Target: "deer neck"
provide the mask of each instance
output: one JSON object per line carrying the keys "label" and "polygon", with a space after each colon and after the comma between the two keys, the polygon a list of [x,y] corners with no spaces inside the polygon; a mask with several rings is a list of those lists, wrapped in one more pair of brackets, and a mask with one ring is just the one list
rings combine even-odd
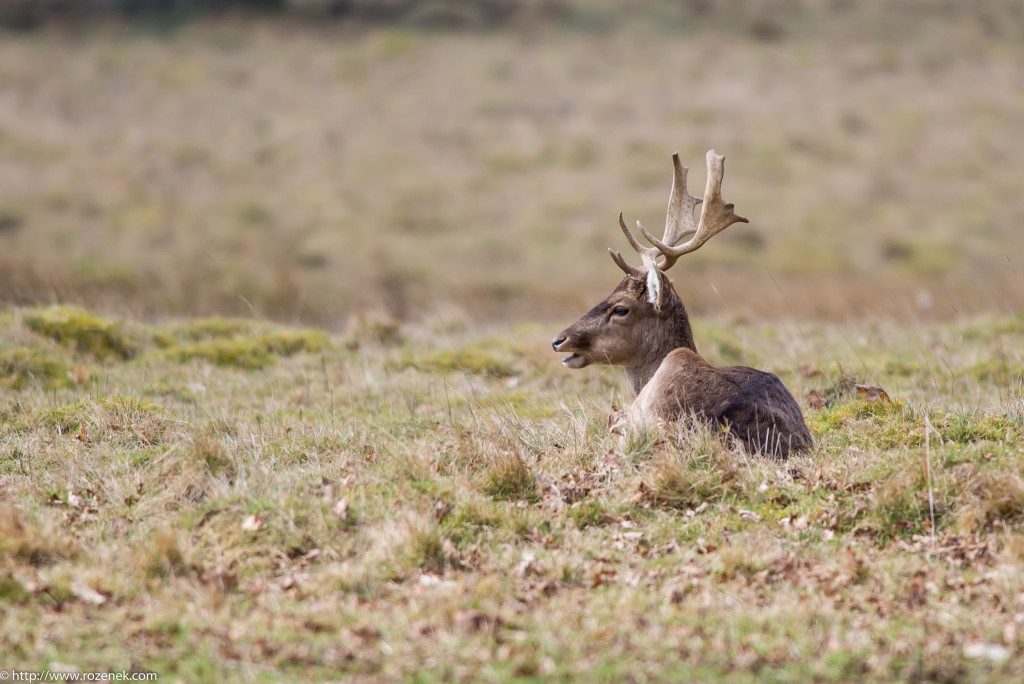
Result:
{"label": "deer neck", "polygon": [[671,309],[665,317],[658,320],[659,324],[644,341],[645,353],[631,366],[626,367],[626,374],[637,396],[655,374],[667,355],[678,348],[686,348],[696,352],[691,328],[685,308],[678,298],[673,297],[674,301]]}

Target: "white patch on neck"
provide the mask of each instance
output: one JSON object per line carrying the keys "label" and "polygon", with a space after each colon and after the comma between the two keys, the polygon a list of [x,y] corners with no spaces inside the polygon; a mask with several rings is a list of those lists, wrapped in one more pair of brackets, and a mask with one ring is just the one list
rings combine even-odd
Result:
{"label": "white patch on neck", "polygon": [[646,281],[647,285],[647,301],[652,304],[657,313],[661,312],[660,306],[661,292],[661,280],[657,265],[653,263],[649,268]]}

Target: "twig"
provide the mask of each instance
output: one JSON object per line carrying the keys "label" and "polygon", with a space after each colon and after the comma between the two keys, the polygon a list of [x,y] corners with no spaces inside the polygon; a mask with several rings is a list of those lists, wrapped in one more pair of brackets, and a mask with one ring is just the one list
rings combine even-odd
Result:
{"label": "twig", "polygon": [[331,416],[333,417],[335,412],[334,409],[334,405],[333,388],[329,376],[325,357],[321,355],[322,366],[324,374],[326,386],[329,394]]}
{"label": "twig", "polygon": [[450,427],[454,428],[453,414],[449,394],[447,382],[446,378],[442,378],[445,393],[446,405],[449,423]]}
{"label": "twig", "polygon": [[931,532],[931,543],[934,549],[935,539],[935,525],[934,502],[930,454],[930,432],[935,431],[937,435],[941,436],[933,427],[926,412],[924,417],[925,421],[926,462],[926,470],[928,491]]}

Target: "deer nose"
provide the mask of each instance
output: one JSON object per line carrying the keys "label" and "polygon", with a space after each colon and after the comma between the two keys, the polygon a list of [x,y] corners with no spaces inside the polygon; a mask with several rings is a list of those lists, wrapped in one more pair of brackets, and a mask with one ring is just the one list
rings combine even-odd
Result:
{"label": "deer nose", "polygon": [[566,341],[567,337],[565,336],[561,336],[553,339],[552,346],[553,350],[557,352],[560,346]]}

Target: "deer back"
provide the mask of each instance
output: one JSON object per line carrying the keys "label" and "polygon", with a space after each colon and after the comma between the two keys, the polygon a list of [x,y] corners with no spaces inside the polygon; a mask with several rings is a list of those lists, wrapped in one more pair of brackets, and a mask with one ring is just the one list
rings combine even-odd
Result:
{"label": "deer back", "polygon": [[638,395],[627,414],[631,426],[648,425],[652,422],[671,422],[691,418],[726,428],[730,438],[739,441],[749,453],[764,453],[786,458],[792,453],[809,449],[813,442],[798,404],[779,378],[773,374],[742,366],[714,368],[691,349],[676,349],[666,356],[653,376]]}

